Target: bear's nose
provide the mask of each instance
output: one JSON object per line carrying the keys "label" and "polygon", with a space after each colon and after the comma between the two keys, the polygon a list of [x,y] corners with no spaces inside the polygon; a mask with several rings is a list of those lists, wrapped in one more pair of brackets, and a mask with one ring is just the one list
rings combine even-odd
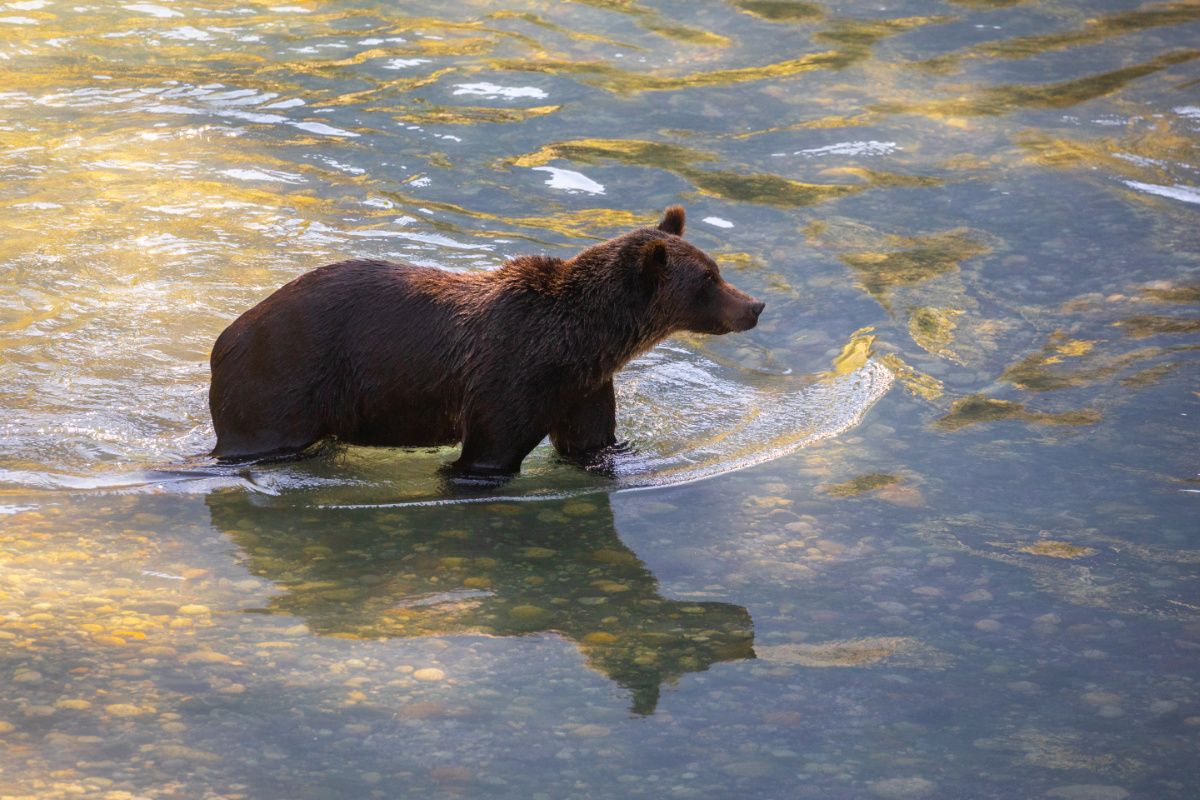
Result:
{"label": "bear's nose", "polygon": [[755,318],[759,316],[765,307],[765,302],[756,302],[751,305],[750,308]]}

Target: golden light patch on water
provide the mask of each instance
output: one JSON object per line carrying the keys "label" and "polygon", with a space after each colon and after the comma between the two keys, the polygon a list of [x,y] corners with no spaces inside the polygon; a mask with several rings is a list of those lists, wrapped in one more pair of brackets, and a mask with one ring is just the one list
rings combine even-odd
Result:
{"label": "golden light patch on water", "polygon": [[833,360],[831,365],[832,369],[830,375],[839,376],[848,374],[863,367],[868,360],[873,354],[873,347],[876,337],[873,332],[873,328],[868,327],[859,330],[852,334],[849,340],[843,347],[841,351]]}

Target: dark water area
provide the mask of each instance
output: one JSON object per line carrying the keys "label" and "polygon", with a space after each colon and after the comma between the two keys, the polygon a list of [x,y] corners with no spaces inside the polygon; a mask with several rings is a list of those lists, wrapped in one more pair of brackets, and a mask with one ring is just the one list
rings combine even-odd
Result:
{"label": "dark water area", "polygon": [[[14,0],[0,12],[0,798],[818,798],[1195,798],[1200,735],[1200,2],[668,2],[454,3]],[[454,453],[347,448],[307,461],[233,468],[211,464],[207,358],[214,338],[240,312],[304,270],[352,255],[479,271],[522,253],[566,255],[653,221],[673,202],[688,207],[688,240],[715,256],[730,281],[768,303],[759,327],[742,335],[672,337],[618,377],[620,433],[635,445],[607,478],[559,464],[543,443],[511,484],[466,498],[447,494],[437,471]]]}

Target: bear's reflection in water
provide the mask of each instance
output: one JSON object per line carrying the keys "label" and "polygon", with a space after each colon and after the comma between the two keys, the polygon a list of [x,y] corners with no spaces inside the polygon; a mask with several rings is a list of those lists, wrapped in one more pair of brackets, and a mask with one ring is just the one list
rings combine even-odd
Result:
{"label": "bear's reflection in water", "polygon": [[207,495],[212,521],[242,549],[248,570],[274,582],[283,592],[269,601],[268,612],[300,616],[316,634],[368,638],[433,636],[477,633],[507,637],[550,632],[569,638],[583,653],[589,665],[632,692],[632,710],[645,715],[654,712],[662,685],[718,662],[754,657],[752,620],[746,608],[726,603],[678,601],[662,597],[654,574],[618,537],[608,496],[599,495],[581,500],[476,504],[398,509],[286,509],[280,500],[228,490]]}

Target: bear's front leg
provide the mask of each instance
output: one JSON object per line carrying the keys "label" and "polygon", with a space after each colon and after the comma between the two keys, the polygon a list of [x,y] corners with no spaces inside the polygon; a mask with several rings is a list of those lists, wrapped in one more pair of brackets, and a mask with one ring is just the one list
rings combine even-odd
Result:
{"label": "bear's front leg", "polygon": [[476,418],[468,422],[463,433],[463,444],[460,456],[451,466],[452,472],[457,476],[468,479],[480,479],[490,482],[501,482],[518,474],[522,461],[546,435],[545,427],[534,420],[502,420]]}
{"label": "bear's front leg", "polygon": [[579,398],[568,406],[551,427],[550,436],[553,446],[563,458],[586,466],[590,465],[601,451],[616,444],[615,395],[613,383],[610,379],[597,389]]}

